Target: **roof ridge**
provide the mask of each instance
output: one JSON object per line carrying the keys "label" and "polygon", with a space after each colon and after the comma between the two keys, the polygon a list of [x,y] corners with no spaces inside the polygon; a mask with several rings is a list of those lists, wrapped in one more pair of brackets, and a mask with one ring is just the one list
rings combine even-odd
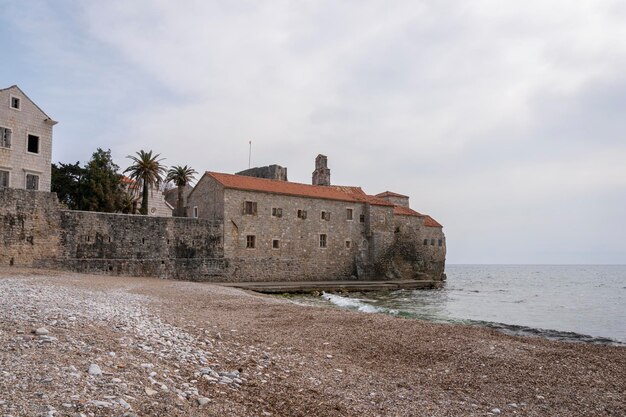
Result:
{"label": "roof ridge", "polygon": [[302,197],[375,204],[385,206],[394,206],[390,202],[369,195],[363,191],[361,187],[353,186],[325,186],[254,177],[208,171],[204,174],[210,176],[226,188],[296,196]]}

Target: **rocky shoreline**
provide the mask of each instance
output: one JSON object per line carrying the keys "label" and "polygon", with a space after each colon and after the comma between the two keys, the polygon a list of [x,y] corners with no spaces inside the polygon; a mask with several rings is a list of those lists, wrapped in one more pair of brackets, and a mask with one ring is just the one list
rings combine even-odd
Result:
{"label": "rocky shoreline", "polygon": [[58,272],[7,268],[0,271],[0,416],[194,416],[217,415],[250,416],[314,416],[565,415],[626,415],[626,347],[561,343],[535,338],[510,337],[489,329],[436,324],[375,314],[363,314],[319,307],[298,306],[288,301],[207,284],[140,278],[105,277]]}

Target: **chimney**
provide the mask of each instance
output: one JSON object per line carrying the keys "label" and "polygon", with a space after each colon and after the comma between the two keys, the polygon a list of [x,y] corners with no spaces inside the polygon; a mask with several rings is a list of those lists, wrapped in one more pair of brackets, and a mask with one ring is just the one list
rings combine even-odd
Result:
{"label": "chimney", "polygon": [[315,170],[312,175],[312,185],[330,186],[330,170],[327,166],[327,156],[319,154],[316,158],[315,163]]}

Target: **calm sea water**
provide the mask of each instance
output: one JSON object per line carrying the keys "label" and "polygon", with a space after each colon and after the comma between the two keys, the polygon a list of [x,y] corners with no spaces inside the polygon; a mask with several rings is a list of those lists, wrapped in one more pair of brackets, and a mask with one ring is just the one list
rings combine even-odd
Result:
{"label": "calm sea water", "polygon": [[450,265],[446,267],[448,279],[443,288],[435,290],[399,291],[384,293],[351,294],[347,297],[330,294],[323,294],[323,303],[331,303],[337,306],[367,312],[380,312],[441,322],[461,323],[492,327],[511,334],[535,335],[556,339],[597,343],[626,342],[626,265],[580,266],[536,265]]}

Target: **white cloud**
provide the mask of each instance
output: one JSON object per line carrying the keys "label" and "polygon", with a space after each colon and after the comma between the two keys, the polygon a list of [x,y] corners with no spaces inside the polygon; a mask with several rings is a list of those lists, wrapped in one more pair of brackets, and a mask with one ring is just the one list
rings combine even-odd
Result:
{"label": "white cloud", "polygon": [[[55,65],[78,65],[99,101],[81,112],[96,133],[80,149],[111,146],[120,166],[126,163],[121,158],[140,149],[152,149],[166,157],[168,163],[189,164],[199,171],[207,169],[231,172],[247,167],[247,141],[252,138],[254,165],[277,163],[288,166],[291,179],[308,182],[316,153],[327,153],[336,182],[360,185],[372,193],[387,189],[410,194],[417,209],[429,212],[445,223],[449,234],[462,242],[461,232],[474,235],[479,228],[516,248],[512,235],[526,233],[520,217],[540,226],[543,211],[580,199],[573,212],[583,216],[594,204],[587,196],[592,192],[624,192],[623,133],[626,123],[615,116],[626,102],[626,25],[626,9],[621,1],[438,1],[252,2],[113,0],[105,2],[63,3],[75,19],[71,31],[60,31],[63,22],[49,22],[32,37],[48,35],[46,43],[34,42],[32,48],[46,48]],[[552,234],[567,236],[566,226],[548,224]],[[62,130],[67,144],[79,141],[70,130]],[[481,225],[474,220],[479,213],[489,213],[490,221]],[[55,89],[64,90],[64,78],[58,77]],[[69,146],[60,154],[76,159]]]}

